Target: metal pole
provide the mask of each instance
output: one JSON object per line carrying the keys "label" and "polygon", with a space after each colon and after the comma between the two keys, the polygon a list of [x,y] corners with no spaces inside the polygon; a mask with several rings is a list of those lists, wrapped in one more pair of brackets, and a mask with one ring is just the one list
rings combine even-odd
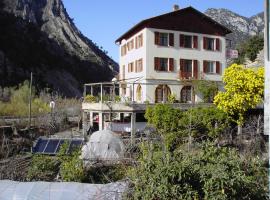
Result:
{"label": "metal pole", "polygon": [[31,108],[32,104],[31,106],[32,102],[31,103],[32,99],[32,73],[31,71],[30,84],[29,99],[29,125],[28,126],[30,130],[31,124]]}
{"label": "metal pole", "polygon": [[103,84],[101,82],[101,104],[103,101]]}

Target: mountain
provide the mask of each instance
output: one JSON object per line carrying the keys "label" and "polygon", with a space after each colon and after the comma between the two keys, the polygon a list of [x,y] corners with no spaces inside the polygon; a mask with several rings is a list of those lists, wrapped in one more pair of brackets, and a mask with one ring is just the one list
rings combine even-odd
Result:
{"label": "mountain", "polygon": [[82,87],[84,83],[103,81],[109,81],[117,74],[118,68],[118,64],[114,61],[92,41],[84,36],[77,28],[68,14],[61,0],[2,0],[0,3],[0,25],[1,29],[0,40],[0,86],[3,87],[16,85],[29,78],[31,72],[33,72],[34,84],[40,89],[49,87],[66,96],[81,96],[82,92]]}
{"label": "mountain", "polygon": [[263,34],[264,24],[264,13],[262,12],[249,18],[245,17],[226,9],[220,9],[210,8],[205,11],[206,16],[207,15],[216,21],[230,29],[233,33],[230,34],[226,37],[232,41],[232,48],[235,48],[237,44],[239,44],[244,41],[251,36],[253,36],[257,34]]}

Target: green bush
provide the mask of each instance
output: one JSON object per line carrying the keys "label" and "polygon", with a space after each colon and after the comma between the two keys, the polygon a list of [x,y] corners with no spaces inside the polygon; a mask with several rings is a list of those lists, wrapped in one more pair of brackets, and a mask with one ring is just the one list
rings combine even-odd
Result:
{"label": "green bush", "polygon": [[219,148],[210,143],[206,143],[196,149],[189,151],[184,148],[172,154],[156,152],[143,151],[144,153],[137,166],[130,170],[129,177],[131,179],[133,192],[129,198],[132,199],[145,199],[149,200],[154,199],[164,200],[173,199],[205,199],[209,200],[228,199],[234,200],[245,199],[261,200],[268,199],[267,169],[263,167],[259,159],[255,158],[251,159],[243,159],[235,150],[228,148]]}
{"label": "green bush", "polygon": [[175,103],[176,101],[176,95],[174,94],[170,94],[168,97],[168,102],[171,103]]}
{"label": "green bush", "polygon": [[32,159],[32,161],[28,171],[27,178],[30,181],[53,181],[56,176],[56,175],[58,172],[59,164],[58,160],[54,157],[43,155],[34,155]]}

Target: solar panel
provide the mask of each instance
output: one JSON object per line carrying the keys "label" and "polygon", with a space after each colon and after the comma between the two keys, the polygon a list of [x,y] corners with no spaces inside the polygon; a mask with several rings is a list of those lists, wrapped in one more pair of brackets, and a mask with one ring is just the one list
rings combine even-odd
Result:
{"label": "solar panel", "polygon": [[66,141],[64,140],[60,140],[60,141],[56,149],[55,153],[58,153],[61,147],[61,145]]}
{"label": "solar panel", "polygon": [[48,138],[44,138],[42,137],[37,140],[36,145],[31,149],[33,149],[32,151],[33,153],[46,154],[54,155],[58,153],[60,149],[62,144],[65,142],[69,142],[69,146],[67,152],[67,153],[71,153],[73,151],[77,148],[81,148],[81,147],[83,143],[83,139],[72,139],[74,138],[66,139],[62,139]]}
{"label": "solar panel", "polygon": [[53,154],[54,154],[58,144],[60,141],[57,139],[52,139],[54,140],[49,140],[49,141],[45,149],[44,148],[44,153]]}
{"label": "solar panel", "polygon": [[68,152],[69,153],[70,153],[76,149],[76,148],[80,148],[82,146],[82,142],[84,141],[80,140],[72,140],[69,147]]}
{"label": "solar panel", "polygon": [[34,152],[43,152],[45,147],[46,147],[46,146],[48,142],[48,140],[44,140],[40,138],[39,138],[36,145],[33,149]]}

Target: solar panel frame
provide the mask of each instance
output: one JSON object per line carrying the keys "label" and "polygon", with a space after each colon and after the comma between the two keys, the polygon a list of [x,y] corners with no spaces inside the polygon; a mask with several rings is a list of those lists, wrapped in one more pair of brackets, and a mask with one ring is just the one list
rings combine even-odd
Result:
{"label": "solar panel frame", "polygon": [[[43,137],[39,138],[38,139],[35,146],[33,147],[32,152],[35,153],[41,154],[56,155],[59,151],[63,143],[67,141],[69,142],[69,145],[66,153],[69,154],[77,148],[75,147],[79,147],[80,148],[83,144],[84,140],[83,138],[77,139],[79,138],[68,138],[62,139],[64,138],[59,139],[53,138],[41,138]],[[42,146],[39,145],[42,144]]]}

